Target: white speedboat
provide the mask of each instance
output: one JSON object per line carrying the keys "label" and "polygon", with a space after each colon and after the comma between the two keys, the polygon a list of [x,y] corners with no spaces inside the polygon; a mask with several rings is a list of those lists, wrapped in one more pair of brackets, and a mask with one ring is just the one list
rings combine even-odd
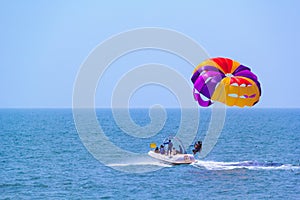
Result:
{"label": "white speedboat", "polygon": [[[167,145],[162,148],[164,149],[159,149],[162,147],[156,147],[157,146],[153,144],[149,146],[153,149],[148,152],[148,155],[158,160],[171,164],[190,164],[196,161],[193,155],[191,154],[187,154],[187,153],[182,143],[178,138],[174,137],[169,137],[164,140],[163,145]],[[171,153],[167,151],[168,142],[170,139],[173,144],[173,147]],[[154,147],[155,148],[157,149],[155,151]]]}

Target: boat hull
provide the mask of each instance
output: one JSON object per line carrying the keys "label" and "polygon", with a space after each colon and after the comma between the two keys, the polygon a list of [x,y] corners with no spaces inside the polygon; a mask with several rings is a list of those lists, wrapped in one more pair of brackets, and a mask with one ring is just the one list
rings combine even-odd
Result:
{"label": "boat hull", "polygon": [[190,164],[196,161],[193,155],[191,154],[178,154],[169,156],[164,154],[156,153],[154,151],[150,151],[149,150],[148,155],[151,156],[151,157],[164,162],[172,164]]}

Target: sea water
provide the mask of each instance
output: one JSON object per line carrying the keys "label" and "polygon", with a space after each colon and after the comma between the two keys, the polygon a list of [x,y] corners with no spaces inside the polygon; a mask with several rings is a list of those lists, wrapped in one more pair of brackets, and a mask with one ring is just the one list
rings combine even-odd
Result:
{"label": "sea water", "polygon": [[[178,165],[174,166],[154,161],[139,160],[116,163],[107,166],[100,162],[86,149],[77,132],[71,109],[1,109],[0,114],[0,199],[270,199],[300,199],[300,109],[227,109],[225,123],[217,144],[208,156],[190,165]],[[138,138],[124,133],[116,123],[110,109],[97,109],[97,116],[105,134],[110,141],[122,149],[136,153],[146,153],[149,149],[149,143],[153,141],[158,142],[171,134],[175,134],[179,127],[181,116],[181,109],[168,109],[166,121],[163,128],[156,135],[149,138]],[[211,111],[208,109],[200,110],[200,125],[195,140],[199,139],[203,140],[209,125]],[[132,109],[130,113],[133,121],[140,126],[144,126],[151,122],[147,109]],[[122,169],[128,168],[135,169],[148,168],[155,165],[163,168],[155,171],[144,173],[125,173]]]}

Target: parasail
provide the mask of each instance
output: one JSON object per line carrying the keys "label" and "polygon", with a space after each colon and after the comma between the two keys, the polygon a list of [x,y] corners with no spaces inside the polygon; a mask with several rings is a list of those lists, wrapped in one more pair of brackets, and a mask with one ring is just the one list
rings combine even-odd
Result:
{"label": "parasail", "polygon": [[216,58],[208,59],[198,65],[194,70],[193,75],[191,79],[194,85],[193,92],[194,97],[198,104],[203,107],[207,107],[211,105],[215,101],[221,102],[229,106],[237,106],[241,107],[248,106],[252,106],[256,104],[259,100],[261,95],[261,89],[260,84],[256,75],[247,67],[243,65],[236,61],[226,58],[218,57]]}

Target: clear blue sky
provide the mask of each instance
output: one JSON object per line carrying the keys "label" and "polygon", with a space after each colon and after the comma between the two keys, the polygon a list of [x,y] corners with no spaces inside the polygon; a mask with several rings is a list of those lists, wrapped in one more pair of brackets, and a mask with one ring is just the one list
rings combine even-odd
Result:
{"label": "clear blue sky", "polygon": [[[0,1],[0,22],[1,26],[0,39],[0,56],[1,60],[0,73],[0,107],[71,107],[72,101],[73,84],[80,66],[91,50],[97,45],[109,37],[120,32],[139,27],[159,27],[173,29],[190,36],[205,48],[211,57],[222,56],[229,57],[249,66],[257,74],[262,85],[263,94],[260,103],[255,107],[300,107],[299,81],[300,67],[298,61],[300,54],[300,1],[280,1],[187,1],[105,1],[43,1],[12,1]],[[151,62],[159,62],[177,65],[182,62],[179,58],[161,53],[153,53],[153,61],[145,52],[141,55],[137,54],[122,58],[124,63],[132,62],[131,66]],[[162,100],[161,96],[147,93],[146,98],[140,98],[144,95],[137,95],[132,104],[138,106],[145,106]],[[173,106],[177,103],[173,97],[163,97],[162,105]],[[105,100],[98,106],[109,106],[110,101]],[[157,94],[169,94],[157,87]],[[102,97],[109,94],[109,91],[104,91]],[[191,74],[182,73],[189,79]],[[112,68],[112,72],[119,68]],[[148,90],[155,91],[155,87]]]}

